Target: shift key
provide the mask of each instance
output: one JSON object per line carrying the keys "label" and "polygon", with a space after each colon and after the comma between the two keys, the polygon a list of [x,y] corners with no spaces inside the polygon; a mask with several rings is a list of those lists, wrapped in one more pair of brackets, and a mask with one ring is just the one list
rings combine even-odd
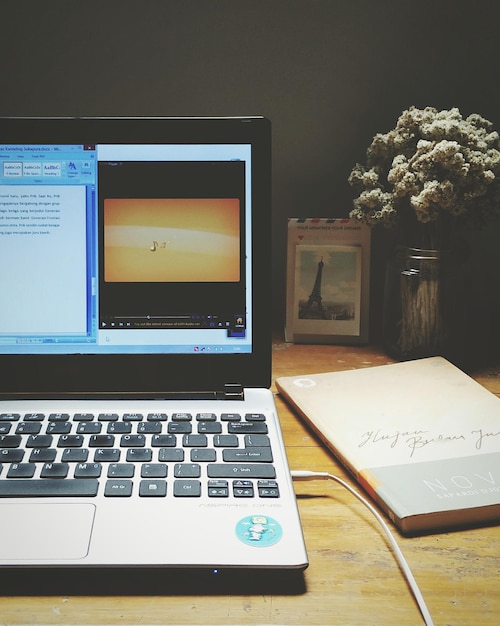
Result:
{"label": "shift key", "polygon": [[223,463],[225,464],[208,464],[207,469],[208,477],[213,478],[232,478],[230,477],[241,478],[245,477],[250,478],[276,478],[276,472],[274,466],[267,464]]}

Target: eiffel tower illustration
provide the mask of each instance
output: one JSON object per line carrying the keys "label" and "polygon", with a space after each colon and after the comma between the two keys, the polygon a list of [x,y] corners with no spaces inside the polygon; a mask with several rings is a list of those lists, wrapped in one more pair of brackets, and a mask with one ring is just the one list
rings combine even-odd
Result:
{"label": "eiffel tower illustration", "polygon": [[323,308],[321,292],[321,287],[323,267],[324,267],[323,257],[322,257],[318,264],[315,281],[307,302],[301,309],[298,317],[304,319],[310,318],[311,319],[326,319],[326,315]]}

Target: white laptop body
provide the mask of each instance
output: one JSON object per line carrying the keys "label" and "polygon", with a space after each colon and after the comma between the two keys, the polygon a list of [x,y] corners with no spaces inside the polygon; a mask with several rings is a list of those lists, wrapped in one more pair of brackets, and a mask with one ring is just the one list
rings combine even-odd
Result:
{"label": "white laptop body", "polygon": [[307,557],[275,404],[270,389],[270,123],[256,118],[38,119],[0,119],[0,252],[2,307],[0,317],[0,566],[9,569],[32,567],[161,567],[175,570],[189,568],[213,572],[225,569],[301,570],[307,567]]}

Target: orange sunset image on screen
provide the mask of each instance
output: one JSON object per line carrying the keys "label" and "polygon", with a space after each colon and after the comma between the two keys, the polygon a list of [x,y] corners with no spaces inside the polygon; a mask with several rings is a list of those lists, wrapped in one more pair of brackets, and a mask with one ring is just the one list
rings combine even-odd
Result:
{"label": "orange sunset image on screen", "polygon": [[106,282],[237,282],[240,278],[240,203],[238,198],[208,199],[146,199],[104,199],[104,273]]}

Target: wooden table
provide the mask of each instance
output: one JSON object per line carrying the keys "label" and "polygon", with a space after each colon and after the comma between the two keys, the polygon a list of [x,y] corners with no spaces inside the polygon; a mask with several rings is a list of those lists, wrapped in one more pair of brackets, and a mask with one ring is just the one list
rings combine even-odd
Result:
{"label": "wooden table", "polygon": [[[377,523],[368,511],[342,487],[330,481],[295,483],[310,563],[305,573],[306,592],[300,594],[254,595],[129,595],[0,597],[0,624],[57,624],[68,625],[141,624],[281,624],[390,625],[421,624],[422,620],[417,606]],[[479,626],[500,623],[500,526],[405,539],[395,531],[397,539],[413,571],[436,625]],[[374,347],[301,346],[275,341],[273,345],[273,376],[280,376],[376,366],[391,362],[381,351]],[[331,472],[354,484],[342,468],[282,400],[276,396],[291,468]],[[500,370],[492,368],[473,374],[486,387],[500,395]]]}

